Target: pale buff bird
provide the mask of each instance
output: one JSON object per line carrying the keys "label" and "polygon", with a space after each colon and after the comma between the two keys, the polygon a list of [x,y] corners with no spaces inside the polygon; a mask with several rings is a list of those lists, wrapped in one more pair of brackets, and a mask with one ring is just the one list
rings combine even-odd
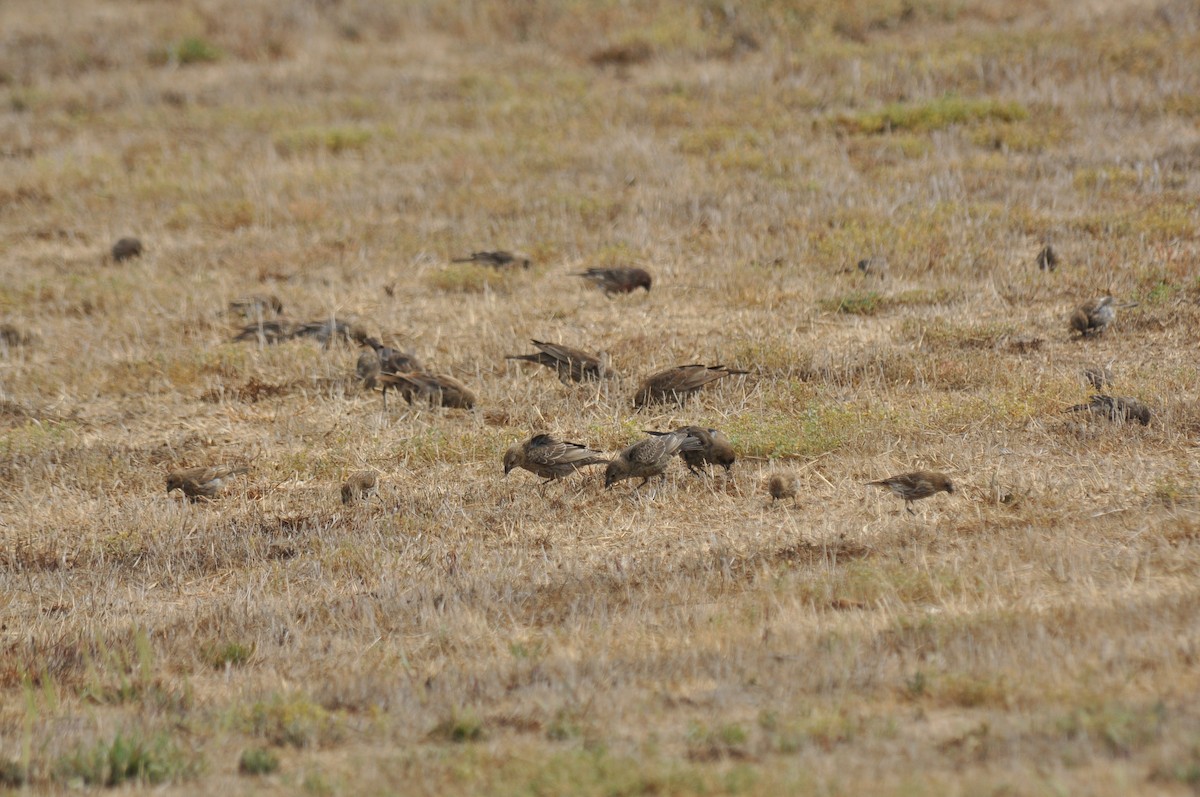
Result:
{"label": "pale buff bird", "polygon": [[773,503],[778,500],[792,497],[795,501],[799,488],[799,479],[793,472],[775,472],[770,475],[767,485],[767,489]]}
{"label": "pale buff bird", "polygon": [[914,501],[924,499],[942,491],[952,494],[956,491],[950,479],[945,474],[929,471],[916,471],[866,483],[870,485],[888,488],[896,495],[903,499],[908,512],[914,514],[910,504]]}
{"label": "pale buff bird", "polygon": [[201,466],[173,471],[167,476],[166,489],[168,493],[179,488],[187,498],[194,500],[201,498],[213,499],[220,493],[229,479],[234,476],[248,473],[248,466],[217,466],[205,467]]}
{"label": "pale buff bird", "polygon": [[351,475],[343,484],[341,488],[341,499],[343,504],[348,504],[354,501],[364,501],[376,494],[378,481],[376,472],[371,471],[361,471]]}
{"label": "pale buff bird", "polygon": [[1113,296],[1104,296],[1092,302],[1083,304],[1076,308],[1070,317],[1069,324],[1071,329],[1080,333],[1081,337],[1089,337],[1103,333],[1115,319],[1117,308],[1128,308],[1137,306],[1136,302],[1120,304],[1116,304]]}
{"label": "pale buff bird", "polygon": [[503,460],[505,476],[514,468],[520,467],[545,479],[545,483],[571,475],[579,468],[595,464],[607,464],[608,460],[602,453],[577,443],[561,441],[548,434],[536,434],[524,443],[515,443],[506,451]]}

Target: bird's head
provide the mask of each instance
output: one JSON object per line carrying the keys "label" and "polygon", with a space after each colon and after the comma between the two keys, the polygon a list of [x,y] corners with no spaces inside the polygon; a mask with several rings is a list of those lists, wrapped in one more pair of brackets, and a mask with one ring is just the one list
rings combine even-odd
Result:
{"label": "bird's head", "polygon": [[519,465],[520,459],[520,443],[511,445],[505,453],[503,458],[504,472],[506,477],[511,470]]}
{"label": "bird's head", "polygon": [[166,481],[166,492],[169,493],[176,489],[182,489],[183,485],[183,479],[177,474],[168,474]]}

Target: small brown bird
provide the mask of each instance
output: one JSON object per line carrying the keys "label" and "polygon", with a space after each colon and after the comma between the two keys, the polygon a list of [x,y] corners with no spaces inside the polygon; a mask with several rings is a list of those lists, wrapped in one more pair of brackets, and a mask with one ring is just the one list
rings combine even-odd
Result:
{"label": "small brown bird", "polygon": [[191,500],[202,498],[212,499],[222,490],[227,480],[233,476],[248,473],[248,466],[219,466],[205,467],[201,466],[174,471],[169,474],[166,481],[166,488],[168,493],[178,488]]}
{"label": "small brown bird", "polygon": [[520,467],[545,479],[545,483],[568,476],[582,467],[594,464],[607,464],[609,460],[600,452],[592,450],[583,444],[561,441],[548,434],[536,434],[524,443],[515,443],[506,450],[503,460],[505,477],[515,467]]}
{"label": "small brown bird", "polygon": [[1089,385],[1098,391],[1102,390],[1112,384],[1113,376],[1110,365],[1102,366],[1093,366],[1089,367],[1084,370],[1084,376]]}
{"label": "small brown bird", "polygon": [[123,237],[112,246],[111,253],[114,262],[121,262],[136,257],[140,257],[143,253],[143,245],[137,238],[127,237]]}
{"label": "small brown bird", "polygon": [[348,504],[356,500],[367,500],[377,492],[377,474],[372,471],[361,471],[353,474],[345,481],[341,488],[341,498],[343,504]]}
{"label": "small brown bird", "polygon": [[799,487],[799,479],[793,472],[774,472],[769,478],[767,488],[773,502],[785,498],[796,498]]}
{"label": "small brown bird", "polygon": [[1084,337],[1092,336],[1102,333],[1115,318],[1115,309],[1119,307],[1124,308],[1137,306],[1137,303],[1127,303],[1116,305],[1112,296],[1105,296],[1095,301],[1081,305],[1072,313],[1069,323],[1071,329],[1078,332]]}
{"label": "small brown bird", "polygon": [[[701,471],[707,464],[716,464],[722,466],[728,474],[736,460],[736,455],[727,437],[719,430],[695,426],[686,426],[675,430],[699,441],[700,447],[696,449],[686,449],[679,452],[681,458],[693,474],[701,476]],[[669,433],[645,430],[648,435],[661,436]]]}
{"label": "small brown bird", "polygon": [[701,442],[683,431],[673,431],[639,441],[621,451],[619,455],[608,463],[605,475],[605,485],[608,490],[614,484],[628,478],[638,477],[642,479],[638,489],[647,483],[652,476],[660,476],[665,478],[665,470],[674,456],[684,450],[692,451],[699,450]]}
{"label": "small brown bird", "polygon": [[1091,398],[1088,403],[1075,405],[1069,408],[1067,412],[1087,411],[1107,418],[1115,422],[1135,421],[1145,426],[1149,424],[1151,417],[1151,412],[1147,406],[1137,399],[1126,397],[1115,397],[1101,394],[1097,394]]}
{"label": "small brown bird", "polygon": [[362,350],[357,361],[355,375],[361,387],[371,391],[376,385],[377,379],[381,372],[381,359],[375,350],[368,348]]}
{"label": "small brown bird", "polygon": [[618,267],[614,268],[589,268],[584,272],[572,274],[588,280],[601,289],[607,297],[620,293],[630,293],[639,288],[644,288],[648,293],[651,289],[652,279],[649,273],[641,268]]}
{"label": "small brown bird", "polygon": [[904,500],[907,511],[911,514],[915,514],[911,507],[911,502],[932,496],[941,491],[953,494],[955,489],[951,481],[945,474],[929,471],[916,471],[866,483],[873,486],[885,487]]}
{"label": "small brown bird", "polygon": [[633,404],[636,409],[655,403],[665,403],[673,401],[682,405],[691,395],[710,383],[730,375],[749,373],[721,365],[709,366],[698,364],[691,364],[669,368],[646,377],[639,386],[634,396]]}
{"label": "small brown bird", "polygon": [[453,258],[452,262],[458,263],[471,262],[499,269],[511,266],[518,265],[524,269],[530,268],[531,262],[528,257],[520,253],[514,253],[502,250],[490,251],[473,252],[469,257]]}
{"label": "small brown bird", "polygon": [[366,343],[368,336],[364,328],[355,323],[333,319],[308,322],[294,327],[292,334],[292,338],[307,337],[313,338],[321,343],[323,347],[329,347],[333,341]]}
{"label": "small brown bird", "polygon": [[1060,260],[1059,255],[1052,245],[1046,244],[1039,252],[1036,258],[1036,262],[1040,270],[1045,271],[1054,271],[1058,267]]}
{"label": "small brown bird", "polygon": [[432,374],[424,371],[411,371],[393,374],[383,373],[378,378],[378,383],[383,386],[385,408],[386,410],[386,393],[389,388],[396,388],[409,404],[414,404],[417,399],[428,401],[431,405],[452,408],[473,409],[477,398],[466,386],[452,377],[445,375]]}
{"label": "small brown bird", "polygon": [[273,295],[254,294],[235,299],[229,303],[229,311],[234,314],[240,315],[249,320],[268,317],[275,317],[282,314],[283,306],[278,297]]}
{"label": "small brown bird", "polygon": [[295,325],[289,321],[279,320],[250,323],[241,327],[232,340],[236,342],[247,342],[252,341],[267,344],[275,344],[291,339],[295,332]]}
{"label": "small brown bird", "polygon": [[555,370],[560,381],[564,384],[593,381],[614,375],[607,365],[607,355],[603,353],[595,356],[569,346],[532,340],[533,345],[540,350],[537,354],[509,355],[505,359],[533,362]]}
{"label": "small brown bird", "polygon": [[874,256],[858,261],[857,268],[865,277],[874,277],[882,280],[886,278],[888,269],[888,263],[885,257],[879,256]]}
{"label": "small brown bird", "polygon": [[416,356],[410,352],[403,351],[384,345],[377,339],[373,337],[367,337],[365,343],[373,348],[381,365],[381,370],[385,373],[399,373],[423,370],[423,366]]}

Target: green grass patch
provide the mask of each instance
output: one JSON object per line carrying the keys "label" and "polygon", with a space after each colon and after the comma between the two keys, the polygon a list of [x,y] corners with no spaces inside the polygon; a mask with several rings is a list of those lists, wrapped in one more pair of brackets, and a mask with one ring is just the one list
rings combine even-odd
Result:
{"label": "green grass patch", "polygon": [[217,62],[222,59],[223,53],[220,49],[203,37],[184,37],[169,48],[169,56],[182,65],[191,65]]}
{"label": "green grass patch", "polygon": [[889,303],[887,297],[877,292],[868,291],[866,292],[856,292],[819,300],[817,305],[822,311],[839,314],[866,316],[872,316],[877,314],[887,307]]}
{"label": "green grass patch", "polygon": [[448,293],[480,294],[506,287],[513,275],[498,269],[472,263],[451,264],[451,265],[427,275],[425,279],[426,284],[432,289]]}
{"label": "green grass patch", "polygon": [[239,758],[238,770],[241,775],[260,776],[274,773],[279,770],[280,762],[277,754],[270,749],[254,747],[245,749]]}
{"label": "green grass patch", "polygon": [[309,154],[320,151],[336,154],[361,151],[374,139],[375,132],[369,128],[336,126],[334,127],[308,127],[277,134],[273,140],[276,151],[282,156]]}
{"label": "green grass patch", "polygon": [[456,710],[448,717],[437,724],[429,733],[430,738],[457,743],[473,742],[482,740],[485,736],[485,729],[483,723],[473,712]]}
{"label": "green grass patch", "polygon": [[196,775],[200,768],[199,762],[180,749],[169,736],[160,733],[145,737],[135,733],[129,734],[118,733],[113,739],[98,742],[90,748],[82,747],[60,759],[54,769],[55,779],[70,785],[76,783],[88,786],[113,787],[128,783],[157,784],[181,780]]}
{"label": "green grass patch", "polygon": [[862,419],[858,413],[843,407],[810,407],[793,416],[774,412],[756,416],[742,416],[729,424],[728,434],[737,451],[747,456],[778,458],[797,457],[812,457],[835,450],[847,443],[862,424]]}
{"label": "green grass patch", "polygon": [[276,694],[267,700],[257,702],[250,707],[243,717],[244,723],[252,734],[265,739],[273,745],[299,748],[328,746],[341,740],[342,730],[337,718],[302,694]]}
{"label": "green grass patch", "polygon": [[1028,119],[1028,110],[1018,102],[1004,102],[988,99],[972,99],[954,95],[947,95],[938,99],[921,103],[896,103],[887,105],[880,109],[852,114],[842,114],[834,118],[833,123],[836,128],[849,133],[882,134],[898,131],[926,132],[944,129],[957,125],[986,121],[1014,122]]}

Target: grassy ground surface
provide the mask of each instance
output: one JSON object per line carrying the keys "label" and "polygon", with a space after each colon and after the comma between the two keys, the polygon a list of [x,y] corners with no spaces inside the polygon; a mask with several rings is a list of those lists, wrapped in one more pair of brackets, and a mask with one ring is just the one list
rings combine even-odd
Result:
{"label": "grassy ground surface", "polygon": [[[1193,0],[1070,3],[964,0],[901,2],[489,2],[7,0],[0,4],[0,321],[13,327],[0,346],[0,788],[122,785],[164,793],[453,794],[1185,794],[1200,788],[1200,374],[1200,6]],[[289,319],[350,318],[474,389],[475,412],[387,404],[353,383],[353,345],[233,343],[228,301],[249,293],[277,294]],[[606,492],[595,470],[540,489],[531,473],[500,471],[504,448],[542,429],[613,453],[650,430],[686,423],[723,428],[741,455],[732,476],[695,477],[673,464],[665,484],[633,493],[631,481]],[[684,408],[631,409],[637,379],[661,367],[719,362],[751,372],[709,388]],[[530,352],[530,337],[608,352],[622,380],[577,389],[503,355]],[[1083,368],[1110,365],[1114,394],[1140,398],[1154,413],[1148,427],[1063,411],[1088,397]],[[252,466],[217,502],[191,504],[163,490],[169,468],[242,462]],[[915,516],[864,482],[918,467],[946,471],[959,489],[917,504]],[[653,291],[609,300],[570,273],[606,265],[641,265],[655,276]],[[1069,311],[1107,292],[1133,303],[1102,336],[1072,339]],[[450,258],[492,247],[528,252],[533,268],[500,273]],[[365,467],[381,477],[377,500],[343,507],[341,479]],[[780,469],[800,476],[798,500],[770,505],[763,482]],[[121,235],[141,237],[144,256],[114,264],[105,253]],[[1047,241],[1063,256],[1056,272],[1039,271],[1034,258]],[[859,274],[856,262],[885,257],[887,277]]]}

